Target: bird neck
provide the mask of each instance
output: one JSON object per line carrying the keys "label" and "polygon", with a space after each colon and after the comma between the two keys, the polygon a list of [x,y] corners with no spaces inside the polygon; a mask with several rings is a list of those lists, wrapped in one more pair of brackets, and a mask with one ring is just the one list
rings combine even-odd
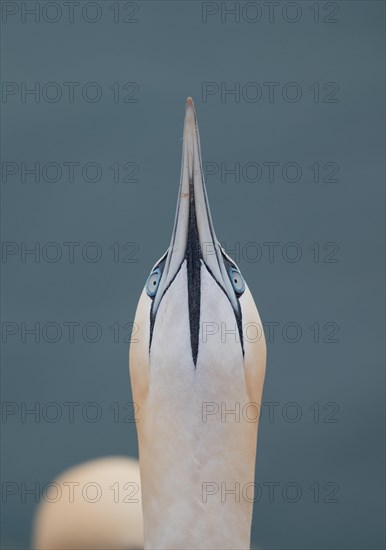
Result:
{"label": "bird neck", "polygon": [[[235,480],[234,474],[221,471],[215,475],[205,475],[205,468],[202,468],[192,460],[162,477],[155,479],[144,474],[142,483],[144,514],[144,527],[145,549],[176,549],[189,548],[211,550],[218,549],[249,550],[252,513],[251,504],[244,499],[243,483]],[[185,470],[195,468],[190,476]],[[245,481],[245,486],[250,485],[250,481]]]}
{"label": "bird neck", "polygon": [[[242,376],[236,376],[244,370],[238,364],[232,376],[232,386],[229,382],[221,387],[222,403],[217,403],[215,399],[217,392],[202,389],[213,387],[204,379],[211,373],[185,369],[185,379],[179,381],[178,391],[170,395],[170,384],[165,382],[165,368],[157,381],[157,390],[153,392],[151,386],[146,400],[140,408],[138,427],[144,520],[145,549],[179,549],[184,548],[207,549],[249,549],[252,514],[254,472],[257,431],[257,423],[246,419],[241,412],[249,401]],[[157,368],[152,366],[152,379],[157,380]]]}

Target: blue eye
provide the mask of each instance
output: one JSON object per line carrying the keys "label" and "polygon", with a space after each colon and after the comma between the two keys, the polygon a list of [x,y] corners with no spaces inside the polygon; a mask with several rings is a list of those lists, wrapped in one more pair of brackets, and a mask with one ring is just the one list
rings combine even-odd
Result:
{"label": "blue eye", "polygon": [[161,278],[161,269],[159,268],[155,268],[151,273],[148,278],[146,285],[146,290],[149,297],[154,297],[157,291],[158,286]]}
{"label": "blue eye", "polygon": [[229,276],[232,283],[232,285],[237,295],[241,295],[244,292],[245,288],[245,283],[243,278],[239,270],[233,267],[232,266],[229,270]]}

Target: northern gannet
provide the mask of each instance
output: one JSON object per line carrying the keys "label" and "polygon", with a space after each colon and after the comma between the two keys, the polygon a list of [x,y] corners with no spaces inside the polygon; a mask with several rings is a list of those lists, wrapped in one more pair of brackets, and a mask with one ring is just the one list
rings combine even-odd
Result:
{"label": "northern gannet", "polygon": [[[236,264],[222,249],[216,237],[210,213],[201,160],[200,143],[195,110],[192,99],[188,97],[185,114],[181,176],[175,223],[169,248],[152,269],[138,303],[135,319],[137,341],[130,346],[130,369],[134,401],[137,405],[137,427],[143,502],[145,549],[248,549],[250,544],[254,474],[258,423],[252,412],[239,418],[231,411],[248,409],[251,404],[260,405],[266,365],[266,346],[260,318],[252,296]],[[253,327],[260,331],[258,338],[247,337],[247,329]]]}

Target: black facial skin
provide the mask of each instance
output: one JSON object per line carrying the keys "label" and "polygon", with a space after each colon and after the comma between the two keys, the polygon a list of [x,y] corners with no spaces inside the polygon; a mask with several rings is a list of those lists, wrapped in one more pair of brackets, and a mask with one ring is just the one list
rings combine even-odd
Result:
{"label": "black facial skin", "polygon": [[195,367],[197,361],[199,342],[200,316],[201,280],[201,259],[202,259],[200,247],[196,216],[194,197],[193,183],[190,181],[190,204],[189,215],[188,238],[186,252],[188,287],[188,295],[189,315],[191,347],[193,360]]}

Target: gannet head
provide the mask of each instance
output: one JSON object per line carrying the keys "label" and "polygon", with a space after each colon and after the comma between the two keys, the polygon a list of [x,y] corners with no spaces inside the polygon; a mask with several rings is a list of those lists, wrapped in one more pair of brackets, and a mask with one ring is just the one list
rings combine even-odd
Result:
{"label": "gannet head", "polygon": [[165,366],[165,380],[172,381],[171,376],[175,375],[174,383],[176,391],[182,369],[201,370],[219,364],[225,376],[229,371],[229,382],[232,381],[232,367],[244,369],[249,399],[260,398],[265,368],[265,342],[260,318],[250,291],[237,265],[224,251],[217,239],[212,222],[202,168],[199,134],[195,109],[192,99],[188,98],[186,104],[180,186],[173,232],[169,248],[156,263],[150,273],[139,301],[135,321],[136,335],[130,351],[131,374],[135,397],[140,399],[142,391],[146,393],[151,379],[152,365]]}

